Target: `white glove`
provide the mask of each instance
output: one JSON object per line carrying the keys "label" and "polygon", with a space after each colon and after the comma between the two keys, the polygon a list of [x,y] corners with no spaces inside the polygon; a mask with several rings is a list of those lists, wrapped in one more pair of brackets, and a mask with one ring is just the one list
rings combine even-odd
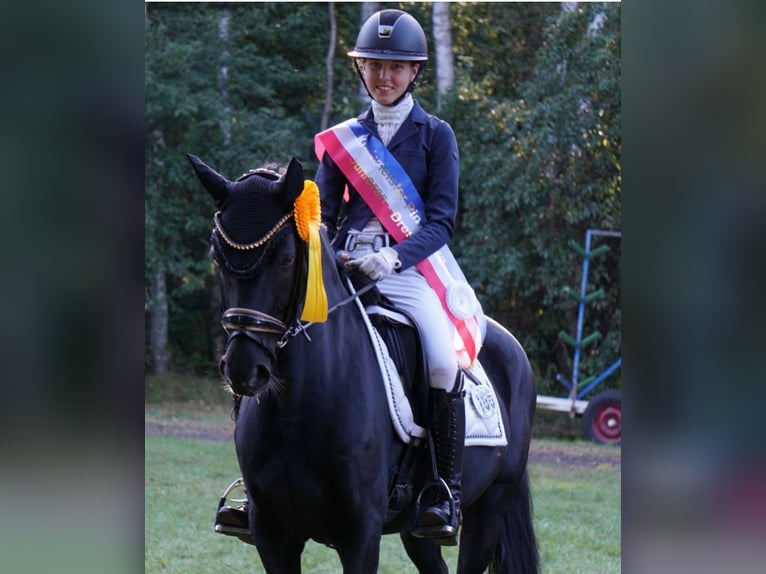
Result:
{"label": "white glove", "polygon": [[401,267],[401,263],[395,250],[390,247],[384,247],[378,252],[369,254],[357,259],[353,259],[346,264],[357,268],[373,281],[382,280],[390,275],[392,271]]}

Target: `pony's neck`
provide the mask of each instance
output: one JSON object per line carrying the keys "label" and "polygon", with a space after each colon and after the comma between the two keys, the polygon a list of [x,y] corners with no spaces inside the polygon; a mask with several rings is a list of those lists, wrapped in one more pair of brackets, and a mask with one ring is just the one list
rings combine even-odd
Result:
{"label": "pony's neck", "polygon": [[336,264],[335,253],[324,230],[322,230],[320,234],[322,241],[322,269],[323,279],[329,307],[331,308],[344,300],[348,296],[348,292],[339,272]]}
{"label": "pony's neck", "polygon": [[367,357],[374,358],[374,351],[366,331],[365,323],[356,301],[348,300],[350,296],[336,265],[334,252],[324,232],[322,232],[322,275],[330,311],[325,322],[307,325],[305,333],[297,333],[285,347],[278,351],[275,373],[277,379],[284,382],[284,392],[274,395],[284,416],[306,416],[314,411],[314,406],[336,396],[339,409],[362,409],[360,401],[367,401],[349,392],[349,385],[359,385],[359,365],[367,362]]}

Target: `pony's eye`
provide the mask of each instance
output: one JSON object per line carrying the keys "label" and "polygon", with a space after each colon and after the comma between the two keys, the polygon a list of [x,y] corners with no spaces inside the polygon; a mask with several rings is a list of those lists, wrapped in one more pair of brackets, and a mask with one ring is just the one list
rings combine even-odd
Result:
{"label": "pony's eye", "polygon": [[282,258],[281,263],[282,267],[288,267],[292,266],[295,260],[295,254],[293,253],[287,253],[282,256]]}

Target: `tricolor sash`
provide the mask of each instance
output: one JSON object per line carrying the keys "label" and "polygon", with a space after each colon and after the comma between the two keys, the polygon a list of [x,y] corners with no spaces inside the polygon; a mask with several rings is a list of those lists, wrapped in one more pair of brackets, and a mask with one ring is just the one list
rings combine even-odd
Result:
{"label": "tricolor sash", "polygon": [[[355,119],[350,119],[315,136],[315,150],[320,162],[326,151],[366,202],[388,233],[398,242],[402,242],[420,229],[425,221],[424,203],[407,173],[379,139],[372,134]],[[438,297],[454,328],[453,339],[459,364],[467,369],[471,366],[478,355],[484,336],[486,325],[480,304],[447,245],[416,265]]]}

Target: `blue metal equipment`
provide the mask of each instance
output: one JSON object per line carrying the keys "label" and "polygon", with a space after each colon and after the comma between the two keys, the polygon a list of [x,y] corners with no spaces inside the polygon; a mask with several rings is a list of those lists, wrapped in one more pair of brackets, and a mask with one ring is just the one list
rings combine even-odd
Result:
{"label": "blue metal equipment", "polygon": [[621,439],[621,401],[619,391],[607,391],[588,401],[584,399],[593,389],[618,370],[621,366],[621,357],[600,373],[579,382],[580,359],[583,348],[602,338],[602,334],[596,331],[583,338],[585,305],[606,294],[602,288],[587,294],[588,278],[591,260],[610,251],[606,244],[591,250],[593,236],[621,237],[621,232],[590,229],[586,233],[584,249],[574,241],[569,242],[571,246],[583,256],[582,276],[579,294],[567,287],[564,291],[578,300],[578,315],[575,339],[563,331],[558,336],[574,349],[573,366],[571,380],[559,373],[555,378],[569,390],[568,399],[546,396],[538,396],[537,404],[538,408],[559,412],[569,412],[570,416],[583,415],[584,430],[586,437],[597,442],[608,443],[619,443]]}

